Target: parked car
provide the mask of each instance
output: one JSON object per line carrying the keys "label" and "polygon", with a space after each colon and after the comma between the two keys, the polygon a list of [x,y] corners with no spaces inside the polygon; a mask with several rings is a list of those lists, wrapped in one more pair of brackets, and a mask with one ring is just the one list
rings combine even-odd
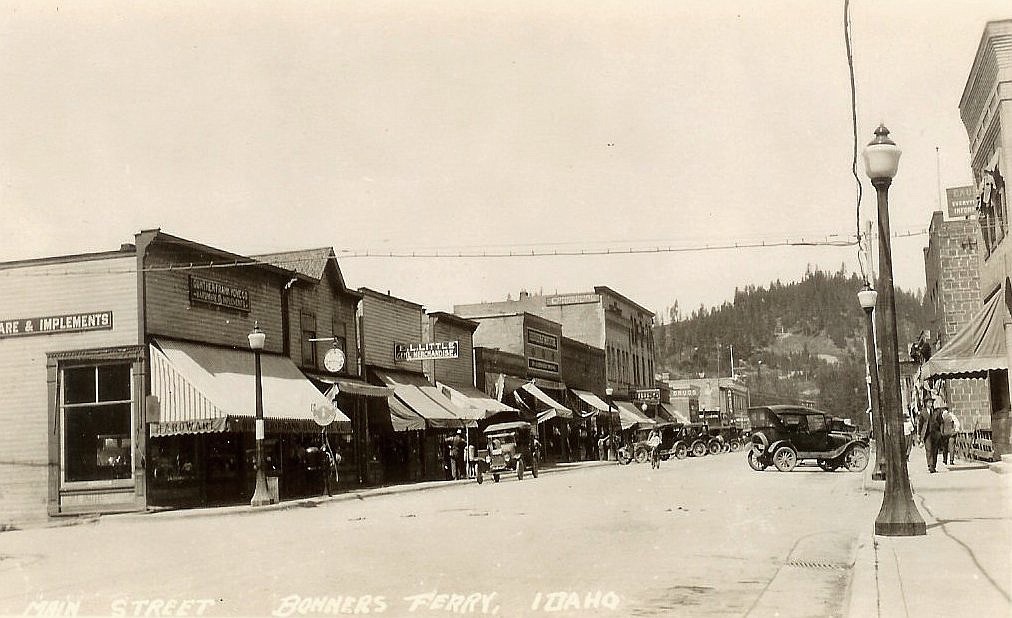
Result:
{"label": "parked car", "polygon": [[718,453],[723,447],[723,442],[721,438],[710,435],[707,423],[698,423],[681,424],[676,429],[675,440],[670,453],[680,460],[690,455],[700,457],[709,453]]}
{"label": "parked car", "polygon": [[477,451],[476,481],[481,485],[485,474],[491,474],[495,482],[499,482],[501,473],[516,473],[518,480],[523,480],[525,471],[529,469],[533,477],[538,478],[538,459],[535,453],[535,438],[531,423],[518,421],[490,424],[484,431],[486,448]]}
{"label": "parked car", "polygon": [[658,422],[652,425],[638,428],[635,433],[635,441],[629,446],[623,446],[619,451],[619,463],[626,464],[635,461],[640,464],[649,461],[650,447],[647,442],[651,432],[657,430],[661,436],[661,446],[659,447],[661,458],[665,460],[669,458],[670,452],[676,440],[678,424],[669,422]]}
{"label": "parked car", "polygon": [[732,425],[728,426],[710,427],[709,434],[714,437],[720,438],[723,442],[725,450],[734,451],[740,450],[746,443],[744,432],[737,426]]}
{"label": "parked car", "polygon": [[750,408],[749,413],[752,428],[751,447],[747,455],[749,466],[760,472],[771,465],[784,472],[793,470],[799,461],[814,459],[823,470],[832,471],[843,466],[852,471],[863,471],[868,463],[869,446],[868,439],[861,434],[836,431],[832,429],[833,417],[821,411],[800,406],[776,405]]}

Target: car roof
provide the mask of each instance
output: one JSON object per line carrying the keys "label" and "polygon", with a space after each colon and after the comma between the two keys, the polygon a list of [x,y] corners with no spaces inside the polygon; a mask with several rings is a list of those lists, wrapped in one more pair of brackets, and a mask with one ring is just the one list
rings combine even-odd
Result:
{"label": "car roof", "polygon": [[512,422],[507,422],[490,425],[484,429],[484,433],[489,434],[500,431],[508,431],[525,428],[530,429],[530,423],[519,421]]}
{"label": "car roof", "polygon": [[815,414],[821,414],[827,416],[832,416],[828,413],[817,409],[799,405],[795,405],[777,404],[778,405],[758,406],[754,406],[749,408],[750,411],[767,409],[775,413],[792,413]]}

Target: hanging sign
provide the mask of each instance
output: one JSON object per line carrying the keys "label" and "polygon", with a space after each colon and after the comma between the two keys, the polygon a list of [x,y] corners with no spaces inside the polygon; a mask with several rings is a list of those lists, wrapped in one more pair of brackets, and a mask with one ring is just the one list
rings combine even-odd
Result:
{"label": "hanging sign", "polygon": [[338,373],[345,367],[346,357],[344,353],[341,349],[334,347],[327,351],[324,357],[324,366],[326,370],[332,373]]}
{"label": "hanging sign", "polygon": [[949,217],[954,218],[966,217],[976,214],[976,204],[977,192],[975,186],[964,186],[962,187],[954,187],[946,189],[947,208]]}

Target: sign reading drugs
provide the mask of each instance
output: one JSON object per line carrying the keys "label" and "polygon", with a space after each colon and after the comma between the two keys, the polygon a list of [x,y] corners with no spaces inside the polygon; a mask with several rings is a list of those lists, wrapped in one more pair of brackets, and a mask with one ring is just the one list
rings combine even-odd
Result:
{"label": "sign reading drugs", "polygon": [[977,192],[974,186],[963,186],[963,187],[946,188],[947,208],[949,217],[954,218],[962,218],[976,214],[976,202]]}
{"label": "sign reading drugs", "polygon": [[448,341],[446,342],[434,342],[415,344],[395,344],[394,355],[395,361],[413,361],[447,359],[458,358],[459,354],[459,341]]}
{"label": "sign reading drugs", "polygon": [[0,338],[23,336],[56,334],[97,330],[111,330],[113,326],[113,311],[101,311],[99,312],[82,313],[32,318],[18,318],[6,320],[0,320]]}

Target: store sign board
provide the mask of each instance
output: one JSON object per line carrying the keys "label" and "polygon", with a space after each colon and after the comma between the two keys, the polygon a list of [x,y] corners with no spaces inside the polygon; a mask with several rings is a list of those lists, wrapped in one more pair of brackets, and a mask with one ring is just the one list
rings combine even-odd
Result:
{"label": "store sign board", "polygon": [[532,328],[527,328],[527,341],[531,344],[536,345],[554,350],[558,350],[558,337],[552,334]]}
{"label": "store sign board", "polygon": [[198,303],[230,309],[246,313],[250,312],[250,299],[248,290],[241,287],[226,284],[190,274],[189,281],[189,298],[191,303]]}
{"label": "store sign board", "polygon": [[649,403],[660,403],[660,389],[655,388],[653,389],[634,389],[632,392],[632,399],[635,401],[639,401]]}
{"label": "store sign board", "polygon": [[600,301],[600,296],[596,294],[591,294],[573,294],[553,296],[546,298],[546,305],[551,306],[596,303]]}
{"label": "store sign board", "polygon": [[536,370],[555,374],[559,374],[559,367],[558,363],[532,358],[528,358],[528,368]]}
{"label": "store sign board", "polygon": [[324,366],[326,370],[332,373],[338,373],[344,368],[346,361],[346,357],[343,351],[339,348],[333,347],[325,353],[324,362]]}
{"label": "store sign board", "polygon": [[699,397],[699,390],[695,387],[690,387],[686,388],[674,388],[670,390],[670,398],[680,398],[691,399]]}
{"label": "store sign board", "polygon": [[970,216],[976,214],[976,204],[977,192],[974,186],[961,186],[963,187],[946,188],[947,208],[949,217],[954,218],[960,218]]}
{"label": "store sign board", "polygon": [[0,320],[0,339],[21,336],[44,335],[99,330],[111,330],[113,326],[113,311],[101,311],[97,312],[80,313],[41,317]]}
{"label": "store sign board", "polygon": [[417,344],[395,344],[394,355],[395,361],[413,361],[447,359],[459,358],[459,341],[447,341],[445,342],[433,342]]}

